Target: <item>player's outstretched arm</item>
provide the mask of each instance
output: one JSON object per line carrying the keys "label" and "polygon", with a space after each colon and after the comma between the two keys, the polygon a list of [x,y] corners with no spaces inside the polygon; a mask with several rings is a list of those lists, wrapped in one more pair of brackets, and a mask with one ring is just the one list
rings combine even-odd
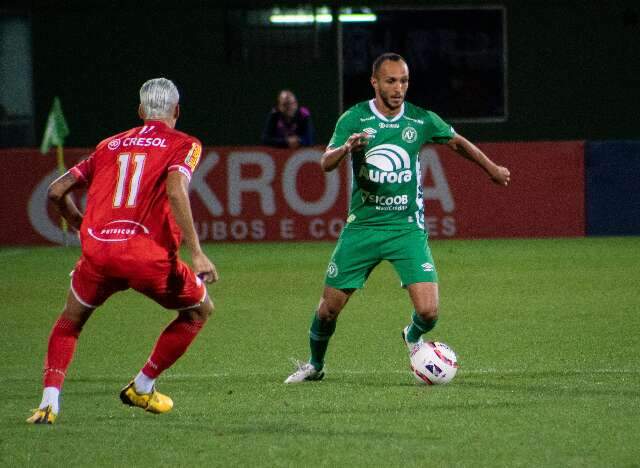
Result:
{"label": "player's outstretched arm", "polygon": [[48,188],[48,198],[58,212],[68,223],[74,230],[79,231],[83,219],[83,215],[77,207],[70,195],[71,190],[84,186],[84,181],[77,179],[69,170],[52,182]]}
{"label": "player's outstretched arm", "polygon": [[500,185],[507,186],[510,181],[510,171],[505,167],[497,165],[492,161],[475,145],[457,133],[447,144],[452,149],[462,156],[478,164],[489,176],[494,182]]}
{"label": "player's outstretched arm", "polygon": [[192,265],[194,271],[200,278],[209,283],[217,281],[219,277],[215,266],[202,251],[194,226],[188,191],[188,178],[178,171],[169,172],[167,179],[167,194],[174,219],[178,225],[182,233],[184,242],[191,255]]}
{"label": "player's outstretched arm", "polygon": [[344,158],[352,152],[362,150],[368,143],[368,134],[364,133],[355,133],[350,136],[344,144],[338,147],[328,147],[322,156],[320,162],[322,169],[326,172],[330,172],[337,168]]}

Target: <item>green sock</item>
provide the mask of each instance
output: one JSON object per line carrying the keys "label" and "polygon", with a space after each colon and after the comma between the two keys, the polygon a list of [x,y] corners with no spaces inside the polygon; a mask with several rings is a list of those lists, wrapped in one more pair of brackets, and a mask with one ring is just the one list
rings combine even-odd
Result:
{"label": "green sock", "polygon": [[309,333],[310,339],[310,345],[311,355],[310,362],[317,370],[321,370],[324,365],[324,358],[328,346],[329,340],[335,331],[337,320],[323,320],[318,317],[318,313],[317,310],[314,314]]}
{"label": "green sock", "polygon": [[423,334],[431,330],[436,326],[437,318],[426,320],[422,318],[414,311],[412,315],[412,323],[409,328],[407,334],[407,340],[412,343],[417,342]]}

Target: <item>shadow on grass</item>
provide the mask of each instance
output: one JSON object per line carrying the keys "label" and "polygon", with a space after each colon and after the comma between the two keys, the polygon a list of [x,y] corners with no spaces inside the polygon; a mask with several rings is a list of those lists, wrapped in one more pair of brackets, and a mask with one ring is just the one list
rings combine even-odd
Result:
{"label": "shadow on grass", "polygon": [[[271,436],[277,434],[284,436],[331,437],[356,438],[383,440],[391,438],[404,437],[408,431],[389,430],[369,428],[365,429],[340,429],[328,427],[318,422],[316,427],[297,423],[280,423],[258,422],[243,425],[233,424],[229,425],[199,424],[192,421],[188,423],[182,423],[173,421],[171,427],[188,432],[203,433],[218,437],[227,437],[261,435]],[[429,434],[427,439],[432,441],[443,439],[440,435]]]}

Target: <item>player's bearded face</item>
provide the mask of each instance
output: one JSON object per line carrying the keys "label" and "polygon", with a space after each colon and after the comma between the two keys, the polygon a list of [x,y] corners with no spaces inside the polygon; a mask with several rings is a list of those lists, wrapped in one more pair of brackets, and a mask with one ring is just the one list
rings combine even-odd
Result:
{"label": "player's bearded face", "polygon": [[405,62],[400,61],[396,62],[392,61],[386,61],[381,66],[376,77],[374,86],[378,94],[387,108],[394,110],[400,107],[404,101],[408,87],[409,81],[408,67]]}
{"label": "player's bearded face", "polygon": [[396,109],[400,107],[404,101],[406,90],[403,92],[399,92],[395,90],[390,90],[380,89],[380,96],[386,106],[390,109]]}

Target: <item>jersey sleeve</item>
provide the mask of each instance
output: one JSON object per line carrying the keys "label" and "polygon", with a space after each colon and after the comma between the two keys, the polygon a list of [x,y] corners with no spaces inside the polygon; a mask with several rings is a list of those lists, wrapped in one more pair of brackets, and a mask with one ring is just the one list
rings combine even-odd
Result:
{"label": "jersey sleeve", "polygon": [[179,143],[171,158],[168,168],[168,172],[178,171],[187,177],[190,182],[193,173],[199,163],[202,151],[202,146],[200,141],[195,138],[186,138]]}
{"label": "jersey sleeve", "polygon": [[437,143],[442,144],[446,143],[455,136],[455,131],[451,125],[447,123],[435,113],[430,111],[426,111],[427,115],[425,121],[427,124],[426,138],[425,143]]}
{"label": "jersey sleeve", "polygon": [[344,144],[353,133],[357,133],[358,129],[354,127],[353,123],[354,119],[352,110],[347,110],[339,119],[336,125],[334,132],[328,146],[330,148],[335,148]]}
{"label": "jersey sleeve", "polygon": [[94,157],[95,153],[93,153],[88,157],[81,161],[70,169],[69,172],[73,174],[77,179],[82,181],[86,183],[87,185],[90,184],[94,174],[95,166],[95,159]]}

